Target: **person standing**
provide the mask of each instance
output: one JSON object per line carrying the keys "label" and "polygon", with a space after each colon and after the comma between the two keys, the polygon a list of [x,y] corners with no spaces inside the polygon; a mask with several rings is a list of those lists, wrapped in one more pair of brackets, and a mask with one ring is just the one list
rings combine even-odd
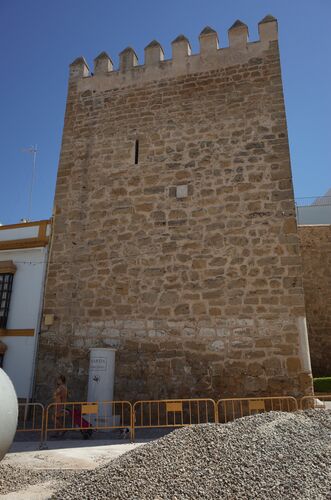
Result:
{"label": "person standing", "polygon": [[[54,426],[55,430],[65,426],[65,408],[64,404],[67,400],[68,395],[68,391],[66,383],[66,377],[61,373],[56,380],[56,387],[53,394],[53,398],[55,405]],[[51,437],[59,437],[63,435],[65,431],[60,432],[62,433],[56,433]]]}

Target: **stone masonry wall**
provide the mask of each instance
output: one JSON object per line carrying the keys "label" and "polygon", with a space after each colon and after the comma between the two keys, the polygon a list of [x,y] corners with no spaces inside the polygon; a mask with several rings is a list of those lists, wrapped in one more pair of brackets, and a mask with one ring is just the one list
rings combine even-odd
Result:
{"label": "stone masonry wall", "polygon": [[[96,60],[95,75],[91,76],[83,58],[72,63],[55,200],[54,227],[46,290],[44,314],[54,314],[54,325],[44,327],[40,338],[36,394],[39,399],[49,398],[49,382],[59,371],[68,374],[72,399],[86,398],[89,347],[117,347],[115,397],[132,400],[143,398],[280,394],[303,395],[311,390],[311,376],[307,354],[302,273],[294,206],[287,133],[275,20],[268,17],[260,26],[260,41],[247,44],[247,26],[237,22],[229,32],[230,48],[217,49],[217,34],[208,28],[200,36],[201,54],[191,56],[188,41],[182,36],[173,42],[173,60],[162,62],[162,49],[155,41],[147,47],[145,65],[137,66],[134,52],[129,48],[121,54],[120,71],[112,71],[112,63],[104,52]],[[177,186],[187,186],[187,196],[178,197]],[[136,141],[139,141],[139,159],[135,164]]]}
{"label": "stone masonry wall", "polygon": [[331,262],[331,225],[312,226],[299,226],[298,231],[301,244],[301,250],[303,262],[303,281],[305,297],[310,349],[312,368],[314,377],[331,375]]}

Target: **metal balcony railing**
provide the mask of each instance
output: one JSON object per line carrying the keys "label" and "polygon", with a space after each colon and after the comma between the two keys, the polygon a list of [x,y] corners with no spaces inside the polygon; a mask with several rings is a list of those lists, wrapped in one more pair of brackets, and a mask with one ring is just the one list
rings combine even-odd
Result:
{"label": "metal balcony railing", "polygon": [[307,197],[295,198],[295,203],[296,207],[305,207],[309,206],[310,207],[331,206],[331,196],[321,196],[317,197]]}

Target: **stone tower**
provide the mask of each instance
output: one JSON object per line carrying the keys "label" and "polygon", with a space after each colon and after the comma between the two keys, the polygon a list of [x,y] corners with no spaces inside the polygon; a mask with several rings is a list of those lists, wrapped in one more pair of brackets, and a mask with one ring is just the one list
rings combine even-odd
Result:
{"label": "stone tower", "polygon": [[144,64],[140,66],[133,48],[121,51],[119,70],[114,70],[110,57],[104,51],[95,59],[93,75],[82,57],[71,63],[65,120],[55,199],[54,228],[46,289],[44,313],[55,319],[41,331],[37,376],[37,396],[43,399],[49,390],[49,380],[59,371],[68,374],[74,399],[85,398],[90,347],[117,347],[116,362],[115,398],[126,399],[205,396],[302,395],[312,390],[302,282],[302,270],[295,215],[277,35],[277,20],[268,15],[259,25],[259,41],[248,42],[248,27],[238,20],[229,30],[229,47],[219,48],[217,32],[207,26],[200,34],[200,53],[193,55],[187,38],[181,34],[172,43],[172,59],[166,61],[161,45],[154,40],[146,47]]}

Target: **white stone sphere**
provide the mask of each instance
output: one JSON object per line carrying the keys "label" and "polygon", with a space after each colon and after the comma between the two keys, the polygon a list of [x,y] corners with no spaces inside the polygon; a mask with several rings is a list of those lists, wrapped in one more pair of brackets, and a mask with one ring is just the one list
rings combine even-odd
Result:
{"label": "white stone sphere", "polygon": [[12,444],[16,432],[18,417],[18,405],[16,393],[13,384],[5,372],[0,367],[0,462]]}

